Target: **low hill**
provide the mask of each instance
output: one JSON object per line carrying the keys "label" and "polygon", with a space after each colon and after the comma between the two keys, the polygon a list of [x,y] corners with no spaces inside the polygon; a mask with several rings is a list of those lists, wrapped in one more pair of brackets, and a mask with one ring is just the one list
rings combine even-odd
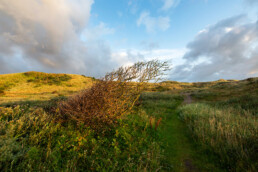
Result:
{"label": "low hill", "polygon": [[[36,72],[32,71],[32,72],[5,74],[0,75],[0,103],[20,101],[35,100],[48,100],[55,97],[71,95],[83,89],[91,87],[95,80],[95,79],[91,77],[87,77],[83,75],[65,74],[54,74],[50,73]],[[169,81],[165,81],[158,83],[149,83],[147,91],[167,91],[171,92],[175,94],[185,92],[191,93],[193,98],[200,100],[204,99],[207,100],[211,100],[215,101],[234,96],[241,96],[252,93],[253,94],[258,95],[258,77],[241,80],[227,80],[221,79],[216,81],[208,82],[197,82],[189,83],[185,82]]]}
{"label": "low hill", "polygon": [[90,77],[86,77],[82,75],[66,74],[55,74],[39,72],[27,72],[23,73],[19,73],[7,74],[0,75],[0,103],[12,101],[29,100],[47,100],[54,97],[61,96],[69,95],[82,89],[91,87],[95,79]]}
{"label": "low hill", "polygon": [[258,95],[258,77],[254,77],[256,78],[250,78],[243,80],[225,80],[221,79],[216,81],[206,82],[196,82],[190,83],[171,81],[165,81],[155,85],[156,86],[152,86],[153,91],[160,91],[164,90],[171,91],[174,93],[188,92],[193,94],[193,96],[196,95],[201,95],[205,97],[207,100],[207,96],[211,96],[211,97],[215,102],[217,97],[219,98],[228,97],[228,98],[233,96],[234,97],[242,96],[248,94]]}

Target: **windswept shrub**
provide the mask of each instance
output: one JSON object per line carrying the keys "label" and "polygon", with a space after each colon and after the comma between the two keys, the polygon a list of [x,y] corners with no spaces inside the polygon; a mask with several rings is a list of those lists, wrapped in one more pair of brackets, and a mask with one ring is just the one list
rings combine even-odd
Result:
{"label": "windswept shrub", "polygon": [[117,70],[112,72],[105,75],[105,77],[98,82],[93,85],[90,89],[82,91],[79,95],[72,97],[66,101],[61,102],[57,110],[59,110],[58,121],[64,123],[71,120],[80,125],[82,124],[90,127],[93,129],[100,131],[104,131],[114,125],[121,116],[126,113],[130,111],[141,94],[145,87],[146,82],[157,79],[162,75],[164,71],[168,69],[166,62],[162,63],[158,61],[151,61],[147,62],[138,62],[132,66],[126,67],[121,67]]}

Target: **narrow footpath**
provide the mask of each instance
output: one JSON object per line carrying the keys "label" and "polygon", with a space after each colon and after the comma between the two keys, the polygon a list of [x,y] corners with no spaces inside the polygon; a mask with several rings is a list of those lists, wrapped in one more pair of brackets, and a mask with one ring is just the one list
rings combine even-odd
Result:
{"label": "narrow footpath", "polygon": [[168,143],[166,151],[168,159],[172,166],[171,171],[181,172],[189,172],[210,171],[222,171],[215,167],[215,166],[209,159],[208,155],[205,155],[195,143],[191,136],[190,132],[185,123],[180,120],[177,111],[177,107],[192,103],[193,101],[189,93],[183,93],[184,101],[175,108],[173,109],[169,107],[166,111],[167,118],[166,125],[163,131],[165,136]]}
{"label": "narrow footpath", "polygon": [[176,98],[171,95],[171,99],[166,95],[159,95],[151,101],[145,103],[145,108],[148,114],[161,114],[165,119],[163,120],[162,127],[159,134],[166,144],[165,146],[166,162],[167,169],[164,171],[189,172],[212,171],[221,171],[213,163],[211,159],[210,161],[209,155],[205,155],[205,152],[198,147],[191,136],[190,132],[186,125],[179,118],[178,111],[178,107],[188,104],[193,102],[189,93],[183,93],[184,100]]}

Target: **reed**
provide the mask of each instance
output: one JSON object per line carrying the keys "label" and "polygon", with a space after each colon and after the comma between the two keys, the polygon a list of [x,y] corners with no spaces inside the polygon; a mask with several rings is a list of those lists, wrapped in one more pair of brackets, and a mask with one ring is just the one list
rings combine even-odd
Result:
{"label": "reed", "polygon": [[245,111],[241,111],[237,112],[234,108],[223,108],[221,109],[204,104],[195,104],[186,105],[180,108],[180,116],[186,123],[196,139],[197,142],[201,143],[204,148],[206,148],[218,156],[220,160],[219,163],[225,168],[232,171],[257,171],[256,167],[258,160],[256,155],[258,147],[258,125],[257,116],[252,115],[252,113]]}

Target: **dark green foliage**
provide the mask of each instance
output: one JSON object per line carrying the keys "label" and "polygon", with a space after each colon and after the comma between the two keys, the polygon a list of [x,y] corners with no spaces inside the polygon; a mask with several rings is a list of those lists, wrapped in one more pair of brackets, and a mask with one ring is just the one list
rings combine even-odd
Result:
{"label": "dark green foliage", "polygon": [[192,93],[191,96],[195,99],[209,101],[217,101],[215,100],[221,96],[220,93],[214,92],[204,92],[200,93],[200,92],[198,93]]}
{"label": "dark green foliage", "polygon": [[27,80],[27,82],[32,82],[37,84],[41,84],[56,85],[60,85],[63,83],[61,82],[69,81],[71,78],[72,77],[66,74],[52,74],[40,72],[27,72],[23,74],[30,79]]}
{"label": "dark green foliage", "polygon": [[246,80],[252,83],[253,82],[257,81],[257,78],[250,78],[246,79]]}
{"label": "dark green foliage", "polygon": [[240,97],[230,98],[229,100],[225,101],[221,101],[216,103],[217,106],[222,107],[232,107],[237,111],[241,111],[242,114],[244,114],[246,110],[247,111],[252,114],[257,116],[258,114],[258,97],[254,95],[245,95]]}
{"label": "dark green foliage", "polygon": [[3,96],[6,90],[11,88],[11,87],[15,85],[14,83],[8,82],[3,82],[5,83],[0,83],[0,97],[2,94]]}
{"label": "dark green foliage", "polygon": [[153,88],[152,87],[152,91],[162,92],[167,91],[171,90],[170,89],[170,88],[164,86],[158,85],[160,86],[157,86]]}
{"label": "dark green foliage", "polygon": [[174,84],[181,84],[177,81],[164,81],[160,83]]}

